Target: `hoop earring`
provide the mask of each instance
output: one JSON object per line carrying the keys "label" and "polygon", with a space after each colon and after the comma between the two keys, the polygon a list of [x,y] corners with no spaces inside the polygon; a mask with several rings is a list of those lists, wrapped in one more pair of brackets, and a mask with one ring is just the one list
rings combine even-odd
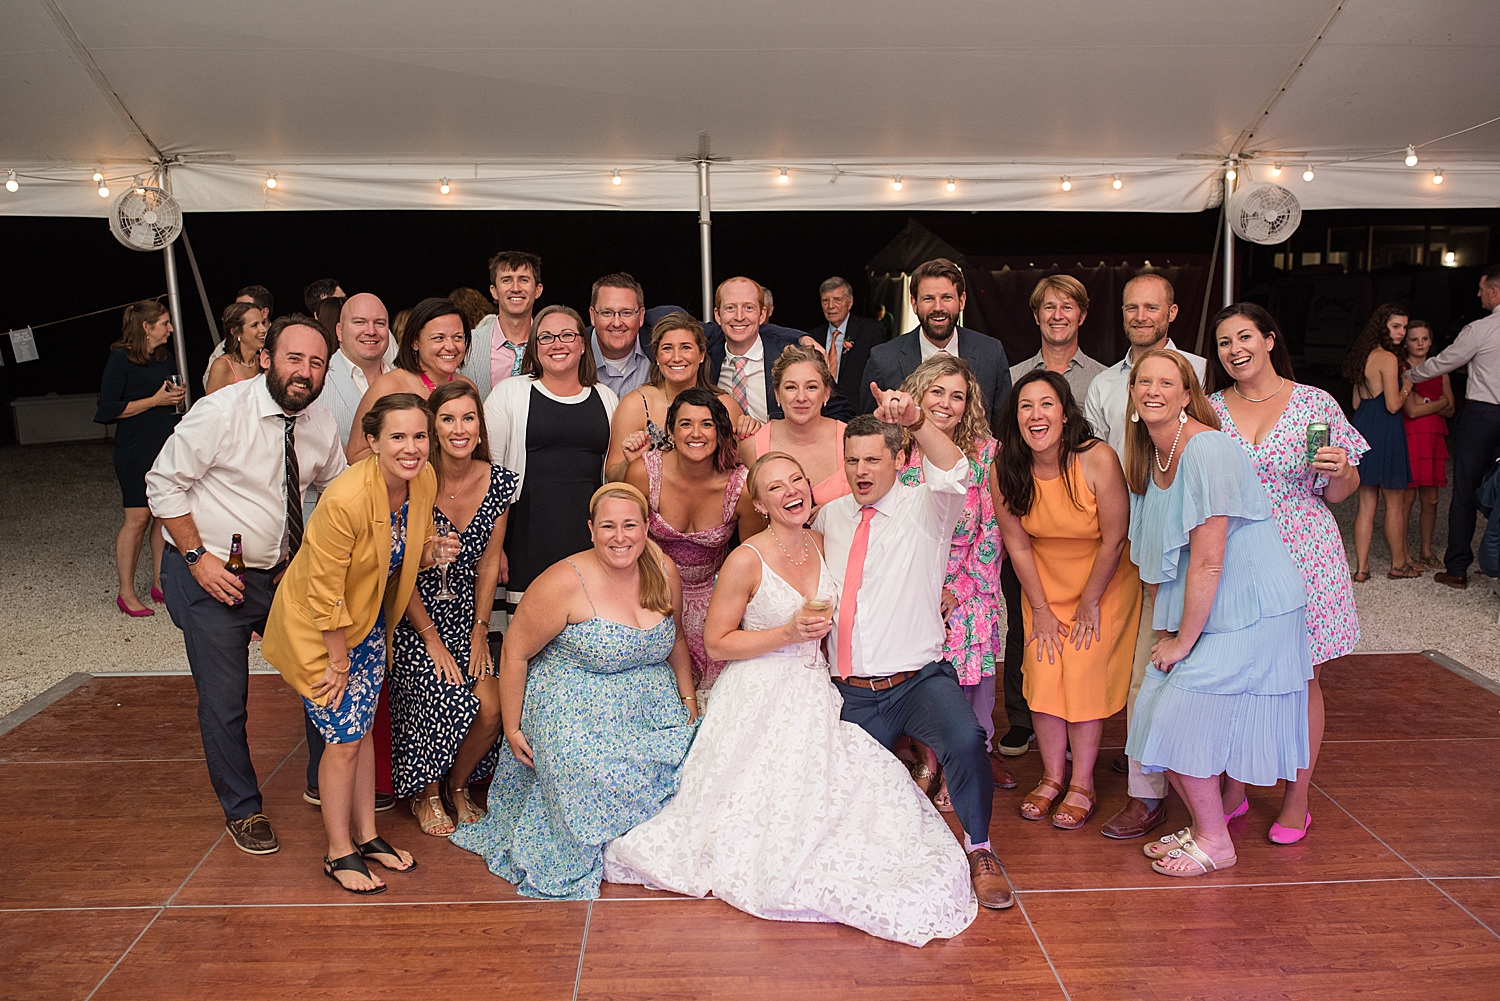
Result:
{"label": "hoop earring", "polygon": [[1179,413],[1178,423],[1181,425],[1185,425],[1188,420],[1188,416],[1185,409]]}
{"label": "hoop earring", "polygon": [[1139,411],[1132,411],[1130,418],[1131,423],[1139,423],[1140,419]]}

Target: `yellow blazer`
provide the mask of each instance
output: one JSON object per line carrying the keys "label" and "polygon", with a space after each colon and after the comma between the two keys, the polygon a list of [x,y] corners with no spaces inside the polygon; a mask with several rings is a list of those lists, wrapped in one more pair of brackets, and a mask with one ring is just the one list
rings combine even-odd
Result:
{"label": "yellow blazer", "polygon": [[343,627],[350,650],[368,636],[384,606],[388,666],[392,633],[403,614],[416,582],[423,545],[433,531],[432,513],[436,492],[436,473],[428,464],[409,485],[405,557],[391,586],[387,587],[391,548],[389,494],[374,455],[352,466],[326,486],[309,520],[302,544],[276,592],[264,635],[262,655],[299,693],[312,700],[312,685],[323,677],[330,661],[322,633]]}

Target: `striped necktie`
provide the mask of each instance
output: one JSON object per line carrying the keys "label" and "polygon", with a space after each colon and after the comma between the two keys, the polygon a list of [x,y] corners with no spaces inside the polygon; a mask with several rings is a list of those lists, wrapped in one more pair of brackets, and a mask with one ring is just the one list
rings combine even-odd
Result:
{"label": "striped necktie", "polygon": [[288,560],[295,556],[302,542],[304,530],[299,464],[295,448],[295,427],[296,415],[281,414],[281,418],[285,423],[285,453],[284,468],[286,503],[286,530],[289,542]]}
{"label": "striped necktie", "polygon": [[745,377],[745,370],[749,359],[745,356],[729,355],[729,360],[731,364],[731,384],[730,391],[733,398],[745,413],[749,413],[750,409]]}

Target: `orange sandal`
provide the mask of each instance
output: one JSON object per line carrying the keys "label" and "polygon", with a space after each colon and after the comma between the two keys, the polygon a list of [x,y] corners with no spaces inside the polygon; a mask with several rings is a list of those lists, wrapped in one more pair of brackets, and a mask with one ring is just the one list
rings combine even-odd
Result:
{"label": "orange sandal", "polygon": [[1036,788],[1049,787],[1056,792],[1050,797],[1039,795],[1034,791],[1028,794],[1024,798],[1019,811],[1022,818],[1029,821],[1040,821],[1045,818],[1052,808],[1053,803],[1064,793],[1064,787],[1060,784],[1043,777]]}
{"label": "orange sandal", "polygon": [[1084,796],[1088,799],[1088,808],[1081,816],[1074,812],[1077,808],[1063,804],[1052,817],[1052,825],[1058,829],[1067,830],[1076,830],[1084,826],[1095,810],[1096,802],[1096,794],[1092,791],[1084,789],[1075,785],[1070,785],[1064,795],[1077,794]]}

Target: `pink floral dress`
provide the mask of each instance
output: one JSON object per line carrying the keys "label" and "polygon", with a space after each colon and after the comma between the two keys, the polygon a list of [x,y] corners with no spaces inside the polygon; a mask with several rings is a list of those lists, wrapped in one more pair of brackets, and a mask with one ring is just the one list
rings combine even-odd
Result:
{"label": "pink floral dress", "polygon": [[[992,437],[979,441],[975,458],[970,458],[971,480],[965,507],[955,529],[944,583],[958,601],[948,618],[944,654],[957,671],[961,686],[977,686],[983,677],[995,675],[997,659],[1003,660],[1004,606],[999,587],[999,566],[1004,550],[989,488],[989,472],[998,444]],[[914,443],[909,465],[900,472],[900,481],[912,487],[923,482],[921,450]]]}
{"label": "pink floral dress", "polygon": [[1351,652],[1359,642],[1360,632],[1346,549],[1334,517],[1321,497],[1328,478],[1313,471],[1306,457],[1306,428],[1311,421],[1329,424],[1331,445],[1345,449],[1351,465],[1357,465],[1370,446],[1351,424],[1338,404],[1328,393],[1311,386],[1296,383],[1278,423],[1258,446],[1241,436],[1224,402],[1222,390],[1209,398],[1225,432],[1243,448],[1272,502],[1274,518],[1285,547],[1303,575],[1307,591],[1306,619],[1313,664],[1319,664]]}

